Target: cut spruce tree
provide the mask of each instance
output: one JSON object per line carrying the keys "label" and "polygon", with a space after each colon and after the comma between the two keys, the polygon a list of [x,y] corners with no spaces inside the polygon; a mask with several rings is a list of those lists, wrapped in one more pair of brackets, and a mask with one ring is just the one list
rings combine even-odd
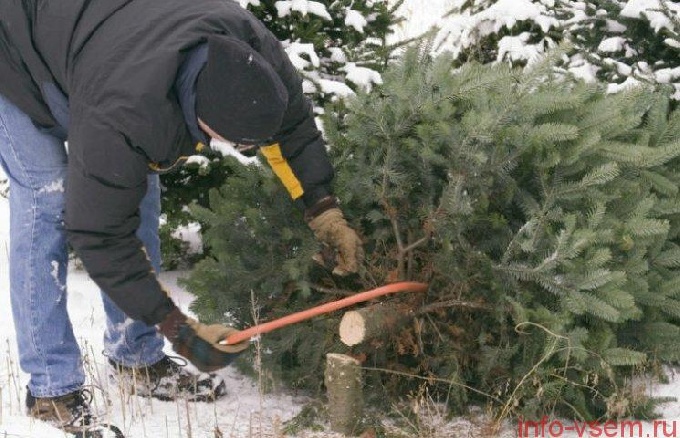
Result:
{"label": "cut spruce tree", "polygon": [[669,111],[669,96],[642,89],[609,95],[600,86],[551,77],[556,55],[524,71],[504,65],[468,64],[458,68],[450,55],[433,58],[414,48],[384,74],[384,83],[370,94],[360,92],[337,117],[331,107],[325,124],[337,173],[334,186],[347,217],[362,234],[367,257],[360,283],[334,277],[312,261],[318,245],[278,182],[266,169],[240,166],[221,188],[210,191],[209,208],[194,208],[194,213],[210,227],[204,238],[212,256],[199,264],[186,284],[198,296],[193,308],[205,320],[216,320],[244,327],[397,280],[423,281],[430,286],[424,302],[407,302],[415,297],[392,297],[388,303],[418,310],[410,322],[375,340],[348,347],[338,337],[340,314],[309,321],[262,336],[260,357],[270,382],[322,391],[325,353],[348,354],[363,361],[370,405],[390,404],[428,384],[428,393],[448,402],[454,413],[473,403],[496,406],[499,417],[514,415],[537,418],[546,413],[589,419],[647,413],[651,403],[630,387],[629,377],[680,357],[679,197],[680,113]]}

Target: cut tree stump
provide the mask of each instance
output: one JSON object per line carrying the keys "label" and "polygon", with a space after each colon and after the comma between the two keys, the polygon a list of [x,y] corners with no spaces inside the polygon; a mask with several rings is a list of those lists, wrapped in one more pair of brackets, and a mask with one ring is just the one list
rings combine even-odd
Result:
{"label": "cut tree stump", "polygon": [[415,317],[415,313],[409,305],[400,304],[402,305],[380,303],[357,310],[346,312],[340,322],[339,331],[340,338],[343,343],[349,346],[357,345],[371,339],[383,337],[398,330]]}
{"label": "cut tree stump", "polygon": [[360,423],[363,416],[363,379],[359,361],[345,354],[327,354],[327,360],[325,374],[325,383],[327,390],[331,428],[335,432],[350,436],[356,436],[360,431]]}

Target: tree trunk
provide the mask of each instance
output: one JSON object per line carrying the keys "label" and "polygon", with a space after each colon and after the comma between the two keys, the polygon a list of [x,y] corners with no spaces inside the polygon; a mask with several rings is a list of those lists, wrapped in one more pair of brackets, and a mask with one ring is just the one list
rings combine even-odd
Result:
{"label": "tree trunk", "polygon": [[415,313],[411,307],[407,305],[383,304],[377,304],[358,310],[346,312],[340,322],[339,331],[341,341],[348,346],[353,346],[374,338],[380,338],[388,334],[393,333],[398,330],[414,317]]}
{"label": "tree trunk", "polygon": [[328,354],[325,375],[325,383],[327,390],[331,427],[333,431],[350,436],[356,436],[360,431],[360,424],[363,414],[363,380],[359,361],[347,355],[335,354]]}

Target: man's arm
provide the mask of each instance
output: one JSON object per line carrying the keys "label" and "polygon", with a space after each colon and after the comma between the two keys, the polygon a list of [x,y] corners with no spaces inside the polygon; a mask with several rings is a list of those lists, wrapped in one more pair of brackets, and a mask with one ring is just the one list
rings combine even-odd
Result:
{"label": "man's arm", "polygon": [[274,137],[275,145],[261,149],[271,165],[282,159],[290,168],[300,184],[302,192],[292,192],[286,183],[294,199],[302,199],[306,208],[312,207],[320,200],[331,195],[330,183],[335,175],[326,150],[326,144],[314,120],[313,106],[309,98],[303,94],[302,80],[281,44],[262,24],[259,30],[259,51],[272,65],[286,87],[288,94],[288,105],[279,133]]}
{"label": "man's arm", "polygon": [[270,62],[288,90],[288,105],[279,134],[274,137],[276,144],[261,149],[263,153],[294,199],[302,199],[305,211],[304,217],[318,240],[337,250],[336,265],[333,271],[337,275],[345,275],[359,272],[364,256],[362,242],[353,228],[349,226],[332,193],[330,186],[334,173],[321,133],[316,127],[312,103],[303,93],[301,78],[290,61],[280,42],[265,28],[262,32],[259,51]]}
{"label": "man's arm", "polygon": [[158,281],[141,242],[135,234],[140,222],[139,205],[146,192],[147,170],[145,159],[129,147],[122,136],[100,130],[98,134],[95,125],[74,127],[69,143],[69,164],[66,195],[65,223],[70,243],[78,254],[92,279],[131,318],[141,320],[150,325],[160,323],[175,307]]}
{"label": "man's arm", "polygon": [[206,325],[184,315],[166,293],[157,279],[140,240],[135,235],[140,222],[139,205],[146,192],[147,170],[146,160],[127,145],[122,135],[109,133],[93,124],[94,116],[84,126],[76,122],[70,138],[70,152],[66,196],[66,227],[71,244],[81,258],[88,273],[104,292],[130,317],[158,327],[160,332],[171,342],[174,350],[185,357],[201,371],[212,371],[228,366],[249,343],[224,346],[219,343],[235,330],[220,324]]}

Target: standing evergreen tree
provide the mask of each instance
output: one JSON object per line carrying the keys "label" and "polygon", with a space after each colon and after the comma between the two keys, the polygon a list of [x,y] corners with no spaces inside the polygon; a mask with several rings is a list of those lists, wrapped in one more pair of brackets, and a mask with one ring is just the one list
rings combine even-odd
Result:
{"label": "standing evergreen tree", "polygon": [[461,63],[472,60],[482,62],[506,61],[516,65],[525,65],[537,59],[540,54],[562,42],[569,43],[574,50],[562,61],[561,66],[578,77],[590,81],[599,81],[609,84],[609,91],[614,92],[636,83],[669,84],[674,88],[674,100],[680,100],[680,4],[669,0],[593,0],[589,1],[567,0],[458,0],[455,7],[444,21],[436,42],[441,50],[451,51]]}
{"label": "standing evergreen tree", "polygon": [[317,102],[323,106],[337,95],[345,96],[360,88],[368,88],[381,81],[379,72],[383,71],[394,48],[387,43],[387,39],[398,21],[396,11],[404,0],[400,0],[390,7],[386,1],[366,0],[278,1],[272,0],[241,0],[241,4],[247,6],[284,44],[293,62],[305,77],[305,90],[314,93]]}
{"label": "standing evergreen tree", "polygon": [[[317,103],[317,112],[322,113],[323,106],[330,102],[350,95],[359,89],[368,89],[381,82],[380,72],[384,69],[395,47],[387,44],[387,38],[398,21],[396,11],[404,0],[398,1],[389,7],[386,1],[368,0],[313,1],[307,0],[284,1],[264,0],[239,0],[240,4],[252,12],[281,40],[292,61],[304,77],[304,91]],[[208,151],[208,160],[199,160],[198,164],[185,166],[172,173],[162,176],[162,181],[168,195],[163,196],[162,205],[166,218],[165,225],[161,228],[164,265],[171,269],[192,259],[184,244],[173,238],[178,228],[196,220],[188,212],[187,205],[197,201],[199,205],[207,206],[206,191],[212,187],[219,187],[232,172],[237,163],[226,164],[220,152]]]}
{"label": "standing evergreen tree", "polygon": [[[595,85],[552,78],[554,58],[522,71],[502,65],[468,64],[457,70],[450,54],[434,59],[412,50],[384,75],[384,83],[373,93],[359,93],[345,113],[330,113],[326,125],[338,177],[334,185],[347,215],[362,232],[368,257],[362,285],[365,289],[396,280],[420,280],[431,285],[423,303],[413,296],[394,299],[414,310],[414,322],[379,339],[350,348],[340,344],[337,334],[339,314],[317,319],[263,336],[264,367],[275,381],[319,390],[325,352],[348,353],[372,365],[449,383],[434,387],[457,410],[475,399],[496,404],[500,416],[523,413],[532,419],[553,411],[580,418],[630,415],[648,406],[630,394],[626,379],[634,370],[665,360],[680,360],[679,248],[675,242],[679,229],[680,112],[669,113],[669,98],[646,90],[610,95]],[[244,167],[221,188],[211,192],[210,209],[196,208],[196,215],[211,226],[205,238],[213,256],[199,264],[187,283],[197,297],[194,309],[205,318],[246,325],[288,313],[356,291],[310,262],[317,243],[270,173]],[[376,400],[396,400],[419,383],[399,375],[371,373],[367,376]]]}

